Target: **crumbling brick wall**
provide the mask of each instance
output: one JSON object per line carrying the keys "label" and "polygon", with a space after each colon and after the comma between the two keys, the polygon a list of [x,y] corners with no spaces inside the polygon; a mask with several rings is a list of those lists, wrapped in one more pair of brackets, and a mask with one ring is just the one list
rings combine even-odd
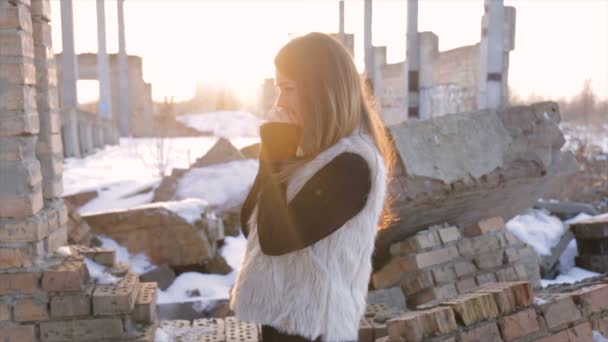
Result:
{"label": "crumbling brick wall", "polygon": [[66,245],[68,237],[68,214],[62,198],[62,167],[63,163],[61,129],[58,104],[56,68],[52,50],[49,0],[0,0],[0,256],[0,339],[5,342],[50,341],[99,341],[105,339],[149,341],[153,337],[155,322],[156,284],[140,283],[138,277],[125,267],[110,266],[109,259],[101,257],[109,251],[81,249],[82,253],[111,267],[118,278],[116,284],[98,285],[91,278],[83,257],[76,254],[67,256],[56,253],[59,247]]}
{"label": "crumbling brick wall", "polygon": [[434,226],[400,242],[390,245],[391,260],[382,268],[373,274],[372,283],[375,288],[401,287],[407,300],[407,306],[413,309],[420,305],[465,293],[473,288],[490,283],[505,281],[529,280],[535,285],[539,284],[540,279],[538,259],[534,250],[519,240],[505,229],[505,224],[502,218],[494,217],[480,221],[462,232],[456,226]]}

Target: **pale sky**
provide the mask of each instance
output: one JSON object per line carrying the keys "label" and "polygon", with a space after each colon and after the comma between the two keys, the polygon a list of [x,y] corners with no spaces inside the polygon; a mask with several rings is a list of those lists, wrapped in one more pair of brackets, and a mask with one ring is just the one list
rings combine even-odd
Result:
{"label": "pale sky", "polygon": [[[280,47],[288,41],[290,33],[300,34],[313,31],[338,32],[338,0],[213,1],[201,0],[126,0],[124,5],[127,53],[143,56],[144,79],[152,84],[154,99],[161,100],[166,96],[174,96],[178,100],[189,99],[193,94],[197,83],[220,82],[236,89],[243,98],[252,100],[264,78],[274,76],[273,58]],[[517,12],[515,49],[510,56],[509,84],[523,97],[533,94],[553,98],[570,97],[580,90],[585,79],[589,77],[596,92],[601,98],[608,98],[608,0],[505,0],[505,5],[515,7]],[[419,31],[432,31],[438,35],[440,51],[477,43],[480,37],[480,24],[483,8],[483,0],[419,0]],[[404,60],[406,37],[406,0],[373,0],[373,45],[387,45],[388,63]],[[74,0],[75,49],[77,53],[97,52],[96,2],[92,0]],[[355,63],[363,71],[363,1],[347,0],[345,4],[345,29],[347,33],[355,33]],[[117,53],[118,46],[116,0],[107,0],[106,5],[106,28],[108,53]],[[59,0],[53,0],[51,4],[54,48],[56,53],[61,51],[61,17]],[[79,96],[81,102],[94,99],[94,85],[83,83]]]}

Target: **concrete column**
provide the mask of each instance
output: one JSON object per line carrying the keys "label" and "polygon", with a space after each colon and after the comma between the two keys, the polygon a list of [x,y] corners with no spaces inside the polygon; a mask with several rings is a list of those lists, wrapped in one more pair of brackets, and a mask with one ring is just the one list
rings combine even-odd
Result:
{"label": "concrete column", "polygon": [[344,2],[345,1],[341,0],[339,2],[339,37],[338,35],[340,42],[344,45],[346,45],[344,33],[345,33],[344,28]]}
{"label": "concrete column", "polygon": [[514,7],[507,6],[505,9],[505,27],[504,25],[505,32],[504,49],[503,58],[502,81],[502,102],[503,106],[509,106],[509,92],[508,81],[509,61],[510,51],[514,50],[515,46],[515,35],[516,15],[516,11]]}
{"label": "concrete column", "polygon": [[127,56],[126,52],[124,18],[124,0],[117,0],[118,20],[119,47],[118,58],[118,63],[119,95],[119,128],[121,136],[130,136],[130,121],[129,98],[128,73]]}
{"label": "concrete column", "polygon": [[381,105],[383,98],[383,92],[382,81],[383,77],[382,68],[386,63],[386,54],[387,50],[386,46],[380,46],[378,47],[373,47],[374,54],[373,57],[374,64],[373,75],[374,95],[376,96],[378,104]]}
{"label": "concrete column", "polygon": [[[112,112],[111,89],[110,81],[109,60],[107,53],[106,46],[105,10],[105,0],[97,0],[97,24],[98,42],[97,65],[99,88],[98,112],[102,119],[112,120]],[[93,139],[95,147],[103,147],[105,143],[113,143],[110,137],[109,141],[105,136],[104,139]],[[92,135],[102,134],[102,136],[107,135],[107,133],[103,132],[98,133],[96,132]],[[97,126],[96,129],[102,129],[102,126]]]}
{"label": "concrete column", "polygon": [[78,121],[76,109],[78,104],[76,83],[77,79],[77,62],[74,45],[73,20],[72,0],[61,0],[62,43],[63,49],[62,53],[61,94],[61,106],[63,126],[64,154],[68,157],[80,157],[81,153],[78,136]]}
{"label": "concrete column", "polygon": [[503,85],[504,51],[505,37],[504,33],[505,19],[505,12],[503,0],[485,0],[484,5],[485,13],[482,19],[482,37],[480,47],[480,76],[478,102],[478,109],[496,109],[503,106]]}
{"label": "concrete column", "polygon": [[406,56],[406,70],[404,70],[405,76],[407,96],[406,97],[406,106],[408,115],[408,118],[420,118],[419,107],[419,65],[420,57],[418,37],[418,0],[408,0],[407,5],[407,33]]}
{"label": "concrete column", "polygon": [[435,84],[434,75],[439,56],[438,45],[438,36],[432,32],[420,32],[418,36],[419,48],[419,94],[419,106],[418,111],[420,119],[427,119],[433,116],[433,109],[431,106],[431,100],[430,93],[431,89]]}
{"label": "concrete column", "polygon": [[372,45],[372,0],[364,0],[364,46],[366,81],[373,91],[374,87],[373,82],[374,77],[373,73],[374,67],[373,57],[374,53]]}

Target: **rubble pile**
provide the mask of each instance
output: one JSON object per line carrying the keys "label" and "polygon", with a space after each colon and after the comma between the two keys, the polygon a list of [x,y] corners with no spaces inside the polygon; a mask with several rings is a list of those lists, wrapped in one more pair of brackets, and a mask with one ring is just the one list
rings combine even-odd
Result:
{"label": "rubble pile", "polygon": [[373,288],[385,288],[400,286],[406,298],[408,307],[412,309],[427,303],[452,297],[466,292],[481,285],[498,282],[528,280],[537,286],[540,282],[539,265],[537,256],[533,249],[520,241],[505,229],[504,221],[499,216],[478,222],[469,229],[462,232],[458,227],[445,225],[432,227],[419,232],[413,236],[390,246],[391,259],[386,265],[372,275]]}
{"label": "rubble pile", "polygon": [[560,151],[566,140],[559,128],[560,116],[557,104],[552,102],[544,102],[527,106],[509,107],[502,110],[452,114],[427,120],[409,121],[390,127],[399,158],[389,189],[392,199],[392,212],[398,218],[393,224],[378,233],[374,265],[377,270],[390,259],[389,246],[404,239],[429,226],[446,222],[463,228],[471,226],[485,218],[499,216],[507,220],[533,206],[539,198],[551,198],[555,191],[570,180],[577,168],[576,160],[572,152]]}
{"label": "rubble pile", "polygon": [[576,265],[595,272],[604,273],[608,272],[608,214],[603,214],[575,223],[572,228],[577,241],[577,246],[579,254],[576,258]]}
{"label": "rubble pile", "polygon": [[[459,341],[463,342],[476,341],[498,342],[503,341],[538,341],[542,342],[561,341],[575,342],[580,341],[593,341],[593,330],[604,335],[608,334],[608,280],[604,279],[593,285],[580,285],[561,292],[547,291],[533,295],[531,284],[526,282],[512,282],[488,284],[477,288],[469,292],[447,300],[435,306],[421,310],[411,311],[386,322],[388,336],[376,339],[375,342],[400,341]],[[359,341],[374,341],[373,338]]]}

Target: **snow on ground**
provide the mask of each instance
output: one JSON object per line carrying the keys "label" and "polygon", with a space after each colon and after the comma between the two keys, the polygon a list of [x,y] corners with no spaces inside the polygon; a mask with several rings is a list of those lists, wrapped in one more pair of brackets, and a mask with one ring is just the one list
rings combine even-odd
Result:
{"label": "snow on ground", "polygon": [[258,168],[258,160],[250,160],[234,161],[202,168],[196,168],[190,171],[181,178],[178,184],[176,194],[176,199],[196,198],[205,200],[211,205],[225,208],[229,208],[243,202],[254,181]]}
{"label": "snow on ground", "polygon": [[507,229],[520,240],[528,244],[540,255],[551,255],[551,248],[557,244],[565,230],[565,226],[560,219],[554,216],[550,216],[547,212],[542,210],[530,209],[525,214],[516,216],[506,224]]}
{"label": "snow on ground", "polygon": [[[187,272],[179,275],[166,291],[159,290],[158,299],[159,304],[167,303],[184,302],[217,299],[228,299],[230,287],[233,285],[241,263],[246,243],[246,238],[242,235],[235,237],[225,236],[225,244],[221,253],[229,265],[233,268],[232,272],[226,275],[206,274],[191,272]],[[192,297],[192,293],[196,293],[196,289],[201,296]]]}
{"label": "snow on ground", "polygon": [[608,342],[608,338],[607,338],[604,336],[598,331],[593,331],[592,334],[593,334],[593,338],[594,342]]}
{"label": "snow on ground", "polygon": [[[149,138],[120,138],[120,145],[108,146],[84,158],[66,158],[64,163],[63,182],[65,196],[85,191],[98,190],[98,197],[92,200],[79,209],[79,213],[84,214],[94,212],[108,211],[114,209],[127,209],[142,204],[151,202],[153,195],[153,191],[144,191],[151,188],[155,190],[161,179],[158,166],[154,166],[154,161],[159,159],[158,154],[161,139]],[[166,156],[166,174],[170,173],[173,168],[187,168],[198,158],[205,154],[217,141],[217,137],[198,137],[194,138],[168,138],[162,143]],[[258,141],[259,139],[234,137],[229,139],[238,149]]]}
{"label": "snow on ground", "polygon": [[166,209],[178,215],[183,219],[189,223],[194,224],[197,220],[201,218],[201,213],[205,212],[206,208],[210,204],[206,201],[201,199],[191,198],[187,198],[187,199],[175,201],[163,202],[155,202],[147,204],[140,205],[134,208],[140,209],[145,208],[156,208],[161,207]]}
{"label": "snow on ground", "polygon": [[120,245],[114,240],[106,236],[98,235],[97,237],[101,242],[101,248],[110,249],[116,249],[116,260],[122,263],[126,263],[130,265],[131,269],[134,273],[141,274],[151,270],[157,267],[151,263],[149,259],[145,254],[141,253],[137,253],[133,254],[129,252],[126,248]]}
{"label": "snow on ground", "polygon": [[[550,255],[552,247],[556,246],[568,225],[590,217],[588,214],[580,214],[569,220],[562,222],[559,218],[549,215],[545,210],[530,209],[525,214],[517,216],[510,220],[506,225],[507,229],[519,239],[532,247],[540,256],[545,255]],[[575,266],[575,258],[578,254],[576,241],[574,238],[560,257],[558,268],[559,274],[555,279],[542,279],[540,284],[544,287],[554,284],[571,283],[598,275],[598,273],[592,272]]]}
{"label": "snow on ground", "polygon": [[182,115],[175,118],[180,122],[202,132],[213,132],[213,135],[220,137],[258,137],[261,120],[248,112],[240,111],[219,111],[215,112]]}
{"label": "snow on ground", "polygon": [[566,143],[563,148],[575,152],[581,142],[585,142],[589,144],[597,146],[604,153],[608,153],[608,124],[587,126],[568,122],[562,122],[559,126],[563,133],[566,140]]}

